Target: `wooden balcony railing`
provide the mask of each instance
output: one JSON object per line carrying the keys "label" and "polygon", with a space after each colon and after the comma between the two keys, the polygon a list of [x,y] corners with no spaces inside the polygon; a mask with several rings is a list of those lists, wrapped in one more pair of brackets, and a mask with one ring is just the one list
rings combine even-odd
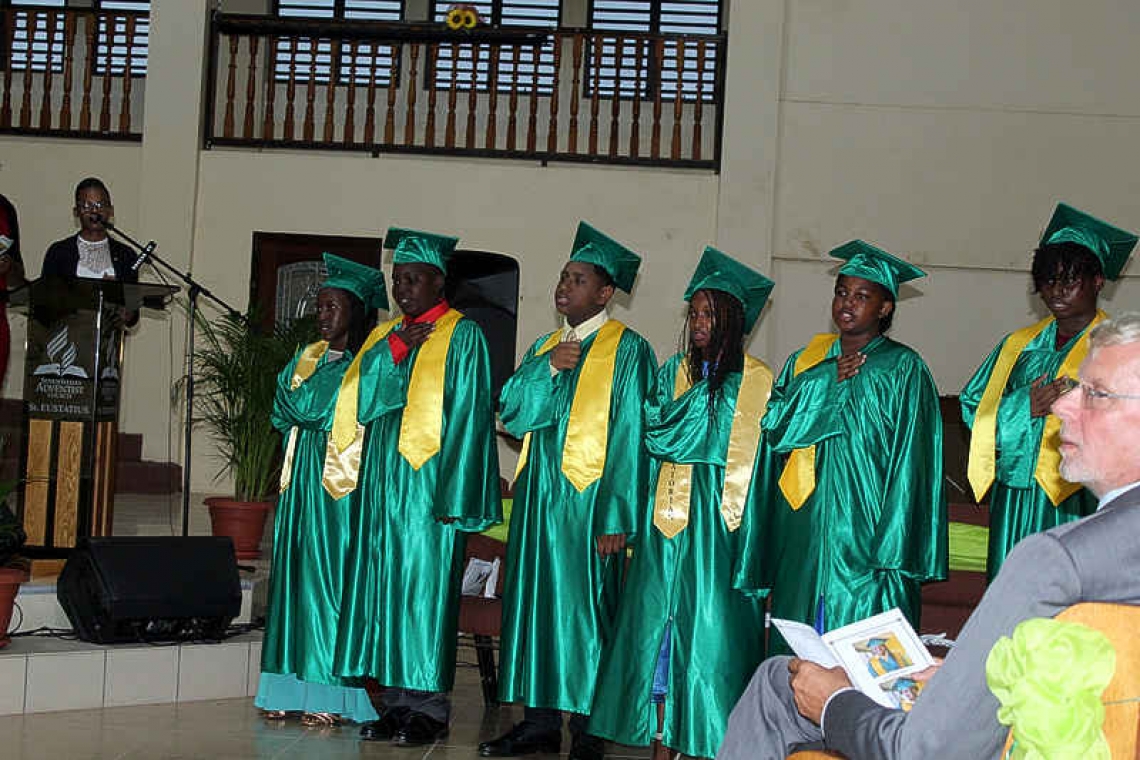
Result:
{"label": "wooden balcony railing", "polygon": [[0,9],[0,85],[0,133],[125,140],[141,140],[148,19],[145,13],[126,11],[99,11],[23,6]]}
{"label": "wooden balcony railing", "polygon": [[375,22],[312,21],[219,13],[213,18],[205,146],[236,146],[440,154],[718,169],[726,37],[631,34],[571,29],[506,28],[451,32],[440,26]]}

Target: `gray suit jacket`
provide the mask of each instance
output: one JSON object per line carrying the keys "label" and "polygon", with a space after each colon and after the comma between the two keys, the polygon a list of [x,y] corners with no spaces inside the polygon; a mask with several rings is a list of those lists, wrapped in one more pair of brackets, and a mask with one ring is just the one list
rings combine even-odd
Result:
{"label": "gray suit jacket", "polygon": [[1009,636],[1020,621],[1033,617],[1051,617],[1078,602],[1095,601],[1140,604],[1140,486],[1125,492],[1091,516],[1024,539],[1015,547],[969,620],[942,667],[928,683],[910,713],[883,708],[858,691],[838,693],[826,707],[823,729],[826,746],[853,760],[936,757],[942,760],[984,760],[998,757],[1009,730],[996,721],[999,704],[986,685],[985,662],[994,643],[1002,636]]}

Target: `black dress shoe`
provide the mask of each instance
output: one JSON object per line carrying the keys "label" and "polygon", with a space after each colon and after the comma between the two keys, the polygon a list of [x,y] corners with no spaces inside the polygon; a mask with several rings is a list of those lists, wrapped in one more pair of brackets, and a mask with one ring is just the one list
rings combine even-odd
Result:
{"label": "black dress shoe", "polygon": [[386,710],[380,715],[380,719],[363,724],[360,731],[360,738],[367,741],[388,741],[392,739],[400,727],[404,719],[410,712],[409,708],[403,707],[394,707]]}
{"label": "black dress shoe", "polygon": [[510,757],[538,753],[555,754],[559,753],[561,744],[561,731],[553,731],[540,728],[531,722],[523,721],[518,723],[507,733],[495,739],[480,743],[479,754],[483,757]]}
{"label": "black dress shoe", "polygon": [[603,760],[605,753],[605,741],[598,737],[582,733],[574,735],[570,751],[567,760]]}
{"label": "black dress shoe", "polygon": [[447,723],[439,721],[425,714],[417,712],[410,712],[392,738],[393,745],[410,747],[426,745],[447,737],[449,732]]}

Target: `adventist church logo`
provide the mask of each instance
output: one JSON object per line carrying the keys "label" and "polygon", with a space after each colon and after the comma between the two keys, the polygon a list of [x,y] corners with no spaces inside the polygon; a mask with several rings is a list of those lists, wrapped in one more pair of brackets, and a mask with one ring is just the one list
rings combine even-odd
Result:
{"label": "adventist church logo", "polygon": [[39,376],[76,377],[85,379],[90,377],[85,369],[75,363],[78,355],[78,349],[75,343],[69,340],[68,329],[66,325],[58,330],[50,339],[46,348],[46,354],[49,361],[36,367],[32,375]]}

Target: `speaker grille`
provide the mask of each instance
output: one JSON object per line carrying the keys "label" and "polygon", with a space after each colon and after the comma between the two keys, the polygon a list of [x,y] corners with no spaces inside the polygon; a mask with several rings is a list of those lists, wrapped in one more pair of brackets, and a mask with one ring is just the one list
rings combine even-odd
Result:
{"label": "speaker grille", "polygon": [[232,542],[225,537],[107,537],[83,539],[69,558],[57,584],[57,597],[80,639],[103,644],[130,641],[161,641],[222,638],[231,620],[241,612],[241,591]]}

